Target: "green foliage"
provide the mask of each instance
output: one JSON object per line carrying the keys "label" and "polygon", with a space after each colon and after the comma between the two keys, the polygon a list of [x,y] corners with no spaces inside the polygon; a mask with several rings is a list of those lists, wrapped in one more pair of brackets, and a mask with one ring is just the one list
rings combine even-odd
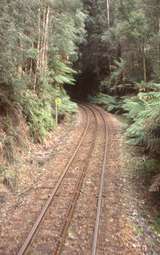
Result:
{"label": "green foliage", "polygon": [[141,41],[147,38],[148,35],[149,37],[149,27],[147,21],[146,23],[146,18],[144,13],[143,13],[142,9],[137,10],[136,7],[133,7],[128,16],[129,17],[125,17],[125,19],[122,23],[118,23],[117,26],[119,26],[118,30],[120,34],[119,35],[119,36],[123,36],[122,35],[128,38],[133,41],[134,39],[135,43],[137,40]]}
{"label": "green foliage", "polygon": [[[107,23],[105,17],[104,12],[106,12],[105,0],[97,0],[100,6],[99,10],[101,10],[99,16],[101,16],[101,27],[102,31],[100,31],[103,44],[105,42],[108,46],[108,50],[104,52],[108,55],[108,61],[111,66],[113,64],[115,59],[123,58],[126,62],[125,73],[128,78],[133,81],[146,80],[153,80],[159,81],[159,61],[160,57],[159,42],[159,27],[158,25],[160,9],[160,2],[155,0],[154,1],[150,0],[136,0],[110,1],[110,26],[104,25],[104,23]],[[109,72],[105,72],[108,79],[110,75]],[[103,9],[101,8],[103,5]]]}
{"label": "green foliage", "polygon": [[[156,91],[157,92],[153,91],[149,92],[143,93],[142,92],[137,95],[137,97],[130,98],[125,100],[124,103],[123,107],[124,109],[127,113],[127,117],[129,120],[131,125],[130,126],[127,130],[127,136],[131,139],[128,141],[132,144],[141,145],[145,145],[146,148],[151,152],[159,154],[160,144],[160,92]],[[155,83],[151,87],[152,91],[154,86],[155,88]],[[156,88],[156,90],[158,86],[157,84]],[[148,83],[147,86],[149,87]]]}
{"label": "green foliage", "polygon": [[59,7],[59,12],[56,12],[53,19],[52,36],[51,43],[52,41],[52,46],[51,50],[52,50],[54,54],[61,56],[62,55],[68,58],[72,61],[73,61],[77,60],[78,56],[78,45],[84,41],[85,37],[86,30],[85,29],[85,23],[86,15],[83,11],[81,2],[82,1],[79,0],[75,1],[55,1],[55,4],[58,9]]}
{"label": "green foliage", "polygon": [[68,95],[65,94],[67,93],[63,93],[62,95],[62,92],[60,97],[62,101],[62,103],[59,108],[59,111],[61,115],[65,115],[66,113],[71,114],[76,113],[78,109],[77,108],[77,104],[71,101]]}
{"label": "green foliage", "polygon": [[61,88],[54,90],[53,95],[51,99],[51,103],[53,107],[54,112],[55,114],[55,100],[57,97],[60,98],[62,103],[58,106],[59,114],[60,115],[64,117],[66,115],[71,115],[77,112],[77,104],[71,101],[69,96],[67,94],[65,90]]}
{"label": "green foliage", "polygon": [[157,174],[159,171],[160,161],[158,160],[152,159],[149,159],[145,160],[142,167],[145,173],[146,176],[146,174],[149,175],[150,178],[152,174],[153,177],[153,174]]}
{"label": "green foliage", "polygon": [[119,61],[115,60],[114,63],[114,67],[115,71],[114,69],[113,72],[111,74],[110,81],[110,85],[115,85],[121,83],[119,82],[123,82],[123,77],[124,79],[123,74],[124,73],[126,66],[126,61],[121,58],[120,59]]}
{"label": "green foliage", "polygon": [[33,48],[31,48],[27,50],[26,53],[26,58],[29,59],[29,58],[32,59],[36,59],[38,54],[38,53],[37,49]]}
{"label": "green foliage", "polygon": [[74,77],[72,76],[76,74],[76,71],[75,71],[68,65],[64,63],[57,58],[57,59],[54,60],[51,65],[52,67],[52,69],[49,74],[50,77],[55,84],[60,85],[67,84],[74,85],[75,81]]}
{"label": "green foliage", "polygon": [[28,90],[23,96],[23,98],[21,98],[21,104],[23,107],[24,114],[29,125],[30,129],[31,136],[32,136],[35,142],[43,142],[44,139],[47,133],[52,130],[55,126],[55,100],[57,97],[61,98],[62,102],[62,104],[58,107],[59,112],[59,116],[60,118],[65,116],[69,114],[70,115],[76,112],[77,110],[77,105],[71,101],[69,97],[66,93],[64,89],[54,89],[49,84],[42,93],[40,98],[35,94]]}
{"label": "green foliage", "polygon": [[127,113],[126,116],[129,120],[134,121],[136,120],[137,116],[139,113],[139,112],[144,110],[145,109],[144,102],[139,99],[139,98],[135,96],[135,97],[124,99],[124,103],[123,104],[124,111],[128,112]]}
{"label": "green foliage", "polygon": [[116,112],[119,108],[117,100],[113,97],[102,93],[100,93],[95,96],[89,96],[88,100],[92,103],[97,104],[101,106],[106,110],[110,112]]}
{"label": "green foliage", "polygon": [[109,93],[109,94],[122,96],[134,91],[135,87],[133,83],[131,82],[127,82],[127,78],[125,73],[126,67],[126,62],[124,59],[120,58],[118,59],[120,60],[114,60],[113,64],[110,67],[111,70],[110,77],[106,77],[103,81],[101,81],[100,89],[102,92]]}
{"label": "green foliage", "polygon": [[147,92],[148,90],[148,92],[153,91],[160,91],[160,85],[159,83],[151,82],[153,81],[149,82],[146,82],[142,81],[136,84],[136,85],[139,91]]}
{"label": "green foliage", "polygon": [[43,142],[44,137],[46,136],[47,132],[51,131],[55,125],[54,119],[53,116],[53,111],[50,103],[43,99],[39,99],[37,96],[32,94],[28,91],[27,91],[24,96],[22,102],[23,106],[23,110],[30,127],[31,134],[36,142]]}

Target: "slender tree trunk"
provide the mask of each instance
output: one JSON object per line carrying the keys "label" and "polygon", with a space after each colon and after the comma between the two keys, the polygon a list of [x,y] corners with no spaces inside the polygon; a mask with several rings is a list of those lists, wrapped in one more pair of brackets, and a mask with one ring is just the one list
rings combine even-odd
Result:
{"label": "slender tree trunk", "polygon": [[[21,79],[23,75],[23,64],[22,64],[24,61],[24,53],[23,55],[23,62],[18,64],[17,69],[17,74],[19,79]],[[18,42],[18,46],[21,52],[23,52],[23,46],[20,40]]]}
{"label": "slender tree trunk", "polygon": [[[158,41],[158,70],[160,70],[160,44]],[[158,32],[160,35],[160,18],[158,18]]]}
{"label": "slender tree trunk", "polygon": [[48,38],[49,22],[49,18],[50,10],[48,6],[44,9],[43,15],[42,30],[43,31],[41,46],[40,63],[40,75],[43,77],[45,74],[47,70],[48,62]]}
{"label": "slender tree trunk", "polygon": [[48,45],[49,41],[48,41],[49,25],[49,19],[50,11],[49,7],[47,7],[46,12],[46,18],[45,27],[44,42],[44,74],[47,72],[48,68]]}
{"label": "slender tree trunk", "polygon": [[44,75],[43,74],[44,58],[45,42],[45,31],[46,15],[46,9],[45,7],[42,13],[42,30],[41,41],[40,56],[40,76]]}
{"label": "slender tree trunk", "polygon": [[110,27],[110,0],[106,0],[107,14],[107,23],[109,29]]}
{"label": "slender tree trunk", "polygon": [[143,64],[143,74],[144,82],[147,82],[147,68],[146,61],[145,50],[145,46],[143,42],[142,52]]}
{"label": "slender tree trunk", "polygon": [[39,72],[40,74],[40,62],[41,46],[41,8],[39,8],[38,11],[38,35],[37,50],[37,56],[36,67],[34,81],[34,91],[36,86],[36,85],[38,77],[37,78],[38,74]]}

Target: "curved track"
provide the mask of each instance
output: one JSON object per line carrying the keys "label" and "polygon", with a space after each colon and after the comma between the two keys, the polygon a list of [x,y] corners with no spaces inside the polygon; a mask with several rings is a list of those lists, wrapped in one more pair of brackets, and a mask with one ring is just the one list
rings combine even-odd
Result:
{"label": "curved track", "polygon": [[[97,209],[95,225],[93,236],[92,251],[92,255],[96,254],[99,232],[99,226],[101,211],[101,206],[103,193],[104,175],[107,158],[107,152],[109,145],[109,134],[110,130],[108,128],[105,117],[103,112],[98,108],[87,105],[85,106],[80,106],[83,110],[86,117],[86,124],[78,143],[72,156],[59,178],[55,187],[51,193],[48,199],[37,218],[30,232],[26,238],[17,255],[32,254],[36,254],[38,248],[43,250],[43,246],[42,243],[47,243],[48,248],[50,245],[49,251],[44,250],[44,254],[60,255],[63,249],[64,244],[67,237],[68,229],[71,223],[74,212],[81,190],[90,160],[92,154],[96,143],[98,124],[98,118],[101,118],[103,122],[104,138],[103,161],[97,203]],[[53,228],[58,223],[57,227]],[[59,218],[55,218],[59,215]]]}
{"label": "curved track", "polygon": [[53,254],[56,255],[60,255],[63,248],[64,243],[67,236],[69,226],[71,222],[75,207],[80,194],[84,178],[85,178],[86,172],[89,164],[90,158],[95,146],[96,140],[97,127],[97,123],[98,119],[97,120],[97,115],[93,109],[92,107],[87,106],[88,109],[93,113],[96,123],[96,125],[94,135],[95,135],[92,143],[90,147],[89,153],[87,158],[86,159],[85,164],[82,170],[82,172],[79,179],[76,184],[74,193],[73,200],[69,208],[67,215],[66,220],[63,225],[60,237],[60,240]]}
{"label": "curved track", "polygon": [[[34,241],[35,236],[36,236],[39,231],[39,229],[43,223],[44,220],[48,211],[52,205],[57,195],[57,193],[61,187],[62,184],[65,179],[69,173],[71,167],[74,168],[72,165],[76,159],[78,153],[80,149],[86,146],[84,143],[86,143],[87,137],[90,133],[91,117],[91,113],[89,109],[83,106],[80,107],[84,110],[86,117],[86,125],[76,148],[71,158],[68,163],[63,172],[60,176],[58,181],[49,198],[42,209],[36,221],[26,239],[23,244],[18,253],[18,255],[22,255],[27,253],[30,248],[30,247]],[[97,124],[95,120],[95,127],[93,132],[93,136],[95,135],[96,126]],[[93,137],[92,137],[91,141],[88,141],[91,143],[90,147],[92,147],[93,139]],[[90,155],[91,151],[90,149],[89,152],[86,158],[86,159],[89,158],[89,153]],[[95,116],[93,112],[92,111],[92,118],[96,119],[95,118]],[[79,177],[79,182],[81,182],[82,177]],[[78,178],[76,175],[74,178]],[[72,201],[69,203],[72,204]],[[85,164],[87,163],[86,161]]]}
{"label": "curved track", "polygon": [[[104,149],[103,161],[101,175],[99,189],[98,199],[97,204],[97,210],[95,224],[93,239],[92,246],[92,255],[96,255],[97,251],[97,247],[99,234],[100,231],[99,230],[101,214],[102,204],[103,195],[104,181],[104,177],[106,169],[107,157],[107,151],[109,150],[110,142],[110,135],[111,129],[110,131],[109,125],[107,125],[105,116],[103,112],[101,111],[99,111],[100,114],[102,118],[104,125],[105,134]],[[95,108],[96,110],[98,109],[96,108]]]}

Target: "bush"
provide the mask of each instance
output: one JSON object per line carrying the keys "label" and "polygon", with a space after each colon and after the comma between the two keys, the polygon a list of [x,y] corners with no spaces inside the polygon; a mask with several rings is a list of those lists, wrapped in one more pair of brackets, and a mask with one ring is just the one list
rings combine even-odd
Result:
{"label": "bush", "polygon": [[23,98],[23,110],[30,127],[30,131],[32,136],[36,142],[43,142],[44,137],[46,136],[47,132],[53,129],[55,125],[55,122],[53,116],[53,110],[49,101],[48,103],[47,101],[37,97],[37,96],[32,94],[28,91]]}
{"label": "bush", "polygon": [[72,102],[64,89],[60,89],[62,90],[57,90],[54,96],[54,101],[56,97],[57,97],[61,98],[62,102],[62,103],[59,107],[59,114],[61,115],[72,114],[76,113],[78,108],[76,103]]}
{"label": "bush", "polygon": [[21,100],[21,103],[23,107],[23,111],[27,121],[29,124],[31,136],[33,137],[35,142],[43,142],[44,139],[47,133],[53,129],[56,125],[55,120],[55,101],[56,97],[57,97],[61,98],[62,102],[62,103],[59,107],[59,119],[64,118],[65,115],[69,115],[76,112],[77,111],[77,107],[76,103],[71,102],[69,97],[64,90],[53,89],[49,88],[51,89],[47,92],[43,93],[38,97],[35,93],[34,95],[31,91],[27,91],[23,97],[23,100]]}

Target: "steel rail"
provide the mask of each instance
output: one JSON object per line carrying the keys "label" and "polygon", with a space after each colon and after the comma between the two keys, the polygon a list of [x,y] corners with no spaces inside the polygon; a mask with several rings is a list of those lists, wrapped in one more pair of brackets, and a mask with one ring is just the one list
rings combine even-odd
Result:
{"label": "steel rail", "polygon": [[107,152],[109,145],[109,133],[110,131],[108,126],[107,128],[106,118],[105,120],[104,114],[100,110],[95,107],[94,107],[99,113],[101,116],[103,120],[105,129],[105,138],[104,151],[103,162],[101,174],[100,180],[100,184],[98,197],[97,204],[97,209],[96,216],[95,225],[93,237],[92,246],[92,250],[91,255],[96,255],[97,251],[97,247],[99,231],[100,219],[101,215],[102,203],[103,195],[104,179],[106,167],[107,157]]}
{"label": "steel rail", "polygon": [[50,196],[46,202],[40,213],[35,222],[32,228],[24,242],[17,254],[18,255],[24,255],[28,249],[30,244],[36,233],[40,225],[40,224],[45,216],[47,211],[51,204],[59,188],[71,165],[80,148],[81,145],[86,135],[89,128],[89,116],[87,112],[86,107],[80,106],[84,111],[86,114],[87,120],[86,125],[84,129],[74,152],[72,156],[66,166],[64,170],[59,178],[57,183]]}
{"label": "steel rail", "polygon": [[98,119],[97,115],[95,111],[92,107],[88,106],[87,106],[93,114],[95,119],[96,127],[94,131],[94,135],[95,137],[88,153],[88,155],[85,161],[85,165],[83,168],[81,175],[76,184],[74,192],[73,200],[72,200],[67,212],[66,221],[65,221],[61,231],[60,238],[59,242],[54,252],[53,251],[53,255],[60,255],[63,249],[64,244],[67,237],[68,231],[71,221],[72,220],[76,205],[77,205],[78,197],[79,199],[80,194],[84,179],[86,175],[87,171],[90,161],[90,157],[92,154],[95,147],[95,145],[97,137],[98,123]]}

